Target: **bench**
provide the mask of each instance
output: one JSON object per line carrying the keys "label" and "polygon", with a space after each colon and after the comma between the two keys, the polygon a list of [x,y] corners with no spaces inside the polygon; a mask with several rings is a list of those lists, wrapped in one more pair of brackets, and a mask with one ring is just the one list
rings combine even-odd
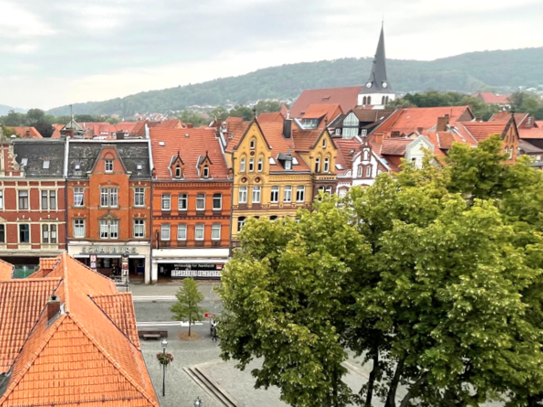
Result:
{"label": "bench", "polygon": [[156,339],[167,338],[168,336],[168,331],[166,330],[141,330],[139,331],[138,332],[138,336],[142,339],[146,339],[144,340],[151,339]]}

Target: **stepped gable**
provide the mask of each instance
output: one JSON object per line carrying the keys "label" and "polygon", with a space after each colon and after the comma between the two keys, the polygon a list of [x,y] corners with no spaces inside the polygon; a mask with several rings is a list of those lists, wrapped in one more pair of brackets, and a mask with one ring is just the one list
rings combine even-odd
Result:
{"label": "stepped gable", "polygon": [[347,87],[307,90],[303,91],[290,109],[290,117],[295,118],[303,117],[310,105],[317,104],[339,104],[343,112],[349,111],[357,105],[358,99],[358,95],[364,87],[361,86],[356,86],[352,87]]}
{"label": "stepped gable", "polygon": [[[120,294],[111,280],[88,268],[66,254],[62,254],[48,277],[43,279],[19,280],[14,283],[32,287],[36,284],[47,285],[37,300],[28,301],[28,313],[16,313],[31,327],[4,383],[0,382],[0,406],[60,405],[77,407],[114,406],[138,407],[159,405],[138,344],[129,338],[135,327],[135,318],[128,305],[131,293]],[[49,312],[47,300],[54,293],[60,300],[60,312]],[[12,309],[16,305],[5,296],[0,296],[0,305]],[[0,350],[4,351],[10,338],[0,337]],[[27,288],[21,295],[25,298],[35,298],[34,292]],[[0,282],[0,290],[15,282]],[[37,317],[35,321],[28,322],[30,314]]]}
{"label": "stepped gable", "polygon": [[198,169],[200,157],[204,157],[208,156],[211,162],[210,168],[212,177],[209,179],[220,180],[224,180],[228,178],[228,170],[224,156],[222,152],[219,139],[215,137],[215,128],[196,128],[174,129],[166,129],[155,127],[150,130],[150,136],[156,179],[161,180],[171,180],[173,175],[170,168],[176,157],[179,155],[183,163],[183,179],[188,180],[199,180],[201,179]]}

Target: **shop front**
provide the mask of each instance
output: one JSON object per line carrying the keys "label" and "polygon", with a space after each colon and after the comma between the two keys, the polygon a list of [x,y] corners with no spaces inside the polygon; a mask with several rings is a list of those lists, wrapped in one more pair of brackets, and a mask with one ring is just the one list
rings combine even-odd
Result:
{"label": "shop front", "polygon": [[150,248],[148,244],[129,243],[121,244],[117,243],[113,244],[109,244],[89,242],[90,243],[72,243],[68,245],[68,253],[82,263],[106,276],[117,279],[126,280],[142,279],[146,282],[150,282]]}
{"label": "shop front", "polygon": [[209,280],[217,280],[221,278],[224,265],[228,260],[229,249],[162,249],[157,249],[153,251],[153,277],[169,279],[183,279],[189,277],[196,279]]}

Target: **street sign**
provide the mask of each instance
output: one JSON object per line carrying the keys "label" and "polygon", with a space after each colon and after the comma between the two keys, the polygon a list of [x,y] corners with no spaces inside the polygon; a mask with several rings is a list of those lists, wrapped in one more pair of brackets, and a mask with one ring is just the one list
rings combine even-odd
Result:
{"label": "street sign", "polygon": [[215,314],[211,313],[205,313],[204,316],[206,318],[214,318],[215,316]]}

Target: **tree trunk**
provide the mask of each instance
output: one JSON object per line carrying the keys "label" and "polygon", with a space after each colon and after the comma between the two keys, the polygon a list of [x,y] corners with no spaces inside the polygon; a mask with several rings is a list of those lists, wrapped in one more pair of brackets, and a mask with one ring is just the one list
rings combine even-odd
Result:
{"label": "tree trunk", "polygon": [[402,375],[405,361],[405,358],[401,358],[398,362],[392,381],[390,385],[385,404],[385,407],[396,407],[396,403],[395,401],[397,388]]}
{"label": "tree trunk", "polygon": [[410,400],[418,394],[419,390],[424,383],[426,379],[426,374],[423,374],[413,385],[402,401],[400,407],[407,407],[409,404]]}
{"label": "tree trunk", "polygon": [[188,323],[189,321],[189,331],[188,335],[190,338],[191,334],[191,317],[190,314],[188,319],[189,319]]}
{"label": "tree trunk", "polygon": [[373,351],[374,351],[373,358],[373,367],[369,377],[365,406],[370,407],[372,406],[372,399],[374,388],[375,383],[377,376],[379,368],[379,353],[376,346]]}

